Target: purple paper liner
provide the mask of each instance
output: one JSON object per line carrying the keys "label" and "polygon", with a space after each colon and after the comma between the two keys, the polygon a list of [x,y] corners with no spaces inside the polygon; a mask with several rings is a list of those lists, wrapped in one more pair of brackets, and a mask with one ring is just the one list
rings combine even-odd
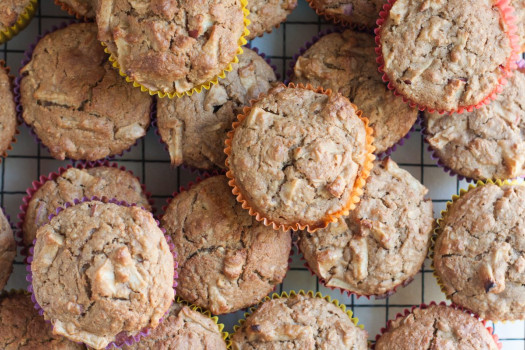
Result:
{"label": "purple paper liner", "polygon": [[[135,335],[129,335],[125,332],[121,332],[115,336],[115,340],[107,345],[106,349],[116,348],[120,348],[125,345],[131,345],[134,343],[139,342],[141,338],[149,336],[152,329],[148,328],[144,328]],[[62,211],[68,208],[84,202],[97,201],[105,203],[111,203],[122,206],[131,207],[138,206],[135,204],[130,204],[124,201],[120,201],[114,198],[110,199],[93,196],[92,198],[84,197],[81,199],[75,199],[73,203],[69,202],[65,203],[65,205],[56,209],[55,213],[50,214],[48,218],[50,221]],[[28,250],[29,254],[27,259],[26,272],[27,270],[26,280],[29,284],[27,288],[28,292],[31,294],[31,298],[39,314],[43,316],[44,312],[43,308],[37,302],[32,284],[33,279],[31,265],[33,260],[34,248],[36,241],[36,237],[32,245]],[[175,299],[178,274],[177,269],[178,268],[177,255],[174,245],[171,240],[171,238],[161,226],[160,228],[160,223],[156,218],[155,220],[156,224],[163,233],[174,260],[174,274],[173,279],[174,299],[172,304]],[[169,314],[170,305],[166,311],[165,316]],[[164,317],[159,320],[159,323],[163,321]],[[143,207],[139,207],[142,209],[148,211]]]}
{"label": "purple paper liner", "polygon": [[[155,95],[154,109],[151,120],[153,120],[151,124],[155,131],[156,136],[157,135],[159,143],[164,146],[165,151],[169,153],[168,145],[164,142],[160,134],[158,123],[157,115],[158,105],[158,99]],[[281,77],[277,70],[277,67],[273,64],[271,60],[265,53],[261,52],[258,48],[251,45],[251,43],[249,43],[244,46],[252,50],[267,62],[267,63],[273,70],[275,74],[278,82]],[[208,172],[214,172],[225,173],[227,169],[221,169],[209,170],[201,169],[182,163],[180,166],[184,169],[189,171],[193,174],[200,175],[204,175]],[[223,145],[220,146],[223,147]]]}
{"label": "purple paper liner", "polygon": [[[299,50],[299,52],[293,55],[286,73],[286,78],[283,84],[287,85],[290,83],[294,73],[294,68],[299,57],[301,56],[324,36],[335,33],[340,33],[353,28],[347,27],[335,27],[333,28],[329,28],[321,31],[317,34],[313,36],[310,40],[305,42],[303,46]],[[380,160],[385,158],[389,156],[401,146],[404,145],[405,141],[409,139],[411,135],[415,130],[416,126],[419,125],[418,121],[420,117],[418,113],[418,117],[408,132],[395,143],[384,151],[379,153],[375,154],[377,159]]]}
{"label": "purple paper liner", "polygon": [[[14,89],[13,89],[17,115],[19,124],[23,124],[28,127],[35,141],[51,154],[49,147],[43,143],[32,126],[25,122],[23,115],[23,107],[21,103],[20,85],[22,78],[21,70],[31,61],[34,49],[42,38],[58,30],[64,29],[70,25],[78,23],[92,23],[75,19],[74,19],[55,26],[41,34],[37,36],[35,40],[24,53],[18,73],[19,73],[14,82]],[[135,142],[126,149],[117,154],[107,156],[97,160],[92,160],[90,161],[107,160],[113,160],[118,157],[122,157],[126,153],[130,152],[138,143],[141,138],[135,140]],[[150,124],[145,130],[146,134],[151,125],[151,121],[154,113],[154,103],[152,98],[150,106]],[[73,159],[66,156],[64,160],[75,162],[76,161],[82,161],[82,159]]]}

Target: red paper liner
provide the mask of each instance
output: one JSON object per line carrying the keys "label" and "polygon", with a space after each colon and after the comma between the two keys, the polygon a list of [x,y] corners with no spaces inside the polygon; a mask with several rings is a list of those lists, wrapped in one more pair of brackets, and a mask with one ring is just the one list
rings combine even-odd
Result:
{"label": "red paper liner", "polygon": [[[141,338],[146,337],[150,334],[151,330],[150,328],[145,328],[134,335],[129,335],[125,332],[116,335],[115,340],[107,345],[106,349],[116,348],[118,349],[125,345],[131,345],[140,341]],[[74,200],[73,203],[68,202],[62,207],[56,209],[55,213],[49,215],[49,222],[62,211],[68,208],[85,202],[98,201],[105,203],[111,203],[122,206],[133,207],[138,206],[135,204],[129,204],[124,201],[120,201],[114,198],[110,199],[104,197],[100,198],[95,196],[90,198],[86,197]],[[32,246],[28,249],[29,255],[27,258],[26,272],[27,270],[26,280],[29,284],[27,288],[28,292],[31,294],[31,298],[39,314],[43,316],[44,312],[43,308],[37,302],[32,284],[33,279],[31,265],[33,260],[34,246],[36,242],[36,237]],[[174,274],[173,278],[174,300],[176,297],[176,290],[178,274],[177,271],[178,265],[176,252],[170,236],[166,234],[164,229],[160,227],[159,221],[155,219],[156,224],[163,233],[171,253],[173,254],[174,262]],[[165,314],[166,316],[169,312],[169,307]],[[141,207],[141,209],[146,210],[145,208]],[[160,319],[159,323],[164,320]]]}
{"label": "red paper liner", "polygon": [[507,29],[506,33],[510,39],[511,53],[504,67],[502,68],[503,72],[502,76],[498,79],[498,83],[491,93],[478,103],[470,106],[462,106],[453,110],[437,110],[424,105],[419,104],[413,100],[405,96],[397,90],[384,70],[384,58],[382,54],[381,35],[382,25],[388,17],[391,9],[397,0],[388,0],[379,14],[379,18],[376,23],[379,26],[374,29],[375,39],[377,46],[375,50],[377,56],[376,61],[379,66],[379,71],[383,74],[382,78],[389,88],[397,96],[401,96],[406,103],[413,108],[417,107],[421,111],[427,110],[429,113],[437,112],[441,114],[448,113],[456,113],[460,114],[466,111],[471,112],[474,108],[478,109],[494,100],[498,94],[502,91],[503,86],[507,83],[507,78],[513,75],[513,70],[517,68],[516,62],[519,58],[518,37],[516,34],[517,28],[515,24],[514,9],[510,4],[510,0],[499,0],[495,5],[500,8],[503,21],[507,24]]}
{"label": "red paper liner", "polygon": [[[229,184],[232,188],[232,192],[236,197],[237,201],[242,204],[242,208],[248,210],[249,214],[261,222],[266,226],[272,226],[272,229],[286,231],[290,230],[294,231],[307,229],[309,233],[321,228],[324,228],[341,216],[348,215],[349,211],[354,209],[356,205],[359,201],[368,177],[373,166],[373,162],[376,158],[373,154],[374,149],[373,142],[373,131],[369,125],[368,119],[362,116],[362,113],[355,104],[351,103],[352,107],[356,110],[357,117],[365,124],[366,138],[366,153],[365,160],[361,172],[356,178],[349,200],[342,209],[332,214],[328,214],[322,219],[322,223],[314,225],[297,223],[289,224],[279,224],[261,214],[254,209],[243,196],[238,186],[233,172],[229,163],[231,155],[231,145],[235,130],[239,126],[249,113],[253,105],[266,95],[262,93],[257,100],[252,100],[250,106],[244,107],[243,114],[239,114],[237,120],[233,124],[233,129],[229,132],[225,143],[226,147],[224,151],[227,155],[226,163],[228,170],[225,175],[230,179]],[[321,87],[315,88],[309,84],[305,86],[301,84],[296,85],[291,83],[287,86],[281,85],[288,88],[305,89],[329,96],[333,93],[331,89],[325,90]]]}
{"label": "red paper liner", "polygon": [[375,345],[379,338],[391,329],[393,321],[407,316],[412,313],[416,309],[420,309],[424,310],[432,306],[445,306],[460,311],[473,317],[477,319],[483,326],[494,340],[498,348],[498,349],[502,349],[503,344],[499,341],[499,337],[493,331],[492,327],[487,326],[487,322],[485,320],[481,320],[477,315],[466,309],[462,307],[455,304],[448,305],[444,302],[437,303],[433,301],[428,304],[424,303],[419,305],[413,306],[409,309],[405,309],[403,312],[397,313],[396,317],[392,320],[389,320],[386,327],[381,328],[380,333],[376,335],[374,344],[372,344],[371,349],[375,350]]}
{"label": "red paper liner", "polygon": [[55,5],[57,5],[62,11],[67,12],[70,16],[74,16],[77,19],[87,22],[92,22],[96,19],[94,17],[90,17],[83,15],[80,14],[70,6],[63,2],[59,0],[54,0]]}
{"label": "red paper liner", "polygon": [[[0,163],[2,162],[2,158],[4,158],[8,156],[8,151],[12,151],[13,145],[17,143],[16,135],[20,134],[20,132],[18,128],[19,124],[19,123],[18,119],[15,126],[15,131],[12,137],[11,143],[10,144],[5,151],[0,153]],[[1,60],[0,61],[0,70],[2,70],[7,74],[11,84],[11,89],[13,89],[15,77],[14,76],[10,74],[10,68],[6,66],[6,65],[5,61]],[[17,115],[16,108],[17,104],[16,102],[14,92],[13,95],[13,100],[15,103],[15,116]]]}

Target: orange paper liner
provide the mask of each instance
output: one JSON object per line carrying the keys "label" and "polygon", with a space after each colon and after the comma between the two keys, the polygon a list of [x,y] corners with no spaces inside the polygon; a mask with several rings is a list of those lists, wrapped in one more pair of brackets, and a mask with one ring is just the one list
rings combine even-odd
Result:
{"label": "orange paper liner", "polygon": [[388,75],[384,70],[384,58],[382,54],[381,35],[382,25],[389,16],[390,11],[397,0],[388,0],[379,14],[379,18],[376,23],[379,26],[374,29],[376,46],[375,51],[377,56],[376,61],[379,66],[379,71],[383,74],[382,78],[390,90],[397,96],[401,96],[405,102],[413,108],[417,107],[421,111],[428,110],[429,113],[437,112],[441,114],[448,113],[456,113],[460,114],[466,111],[473,112],[474,108],[478,109],[494,100],[498,94],[502,91],[503,87],[507,82],[507,78],[512,76],[513,72],[517,67],[516,63],[520,58],[518,54],[519,50],[518,43],[519,39],[517,34],[516,20],[514,16],[514,9],[510,4],[510,0],[498,0],[495,6],[500,8],[502,19],[507,25],[506,35],[510,38],[511,52],[503,69],[503,74],[499,77],[498,82],[493,90],[483,99],[478,103],[474,105],[464,106],[460,106],[456,109],[450,110],[437,110],[421,104],[409,98],[398,91],[390,79]]}
{"label": "orange paper liner", "polygon": [[[2,157],[7,157],[7,152],[12,150],[13,146],[17,141],[16,137],[20,132],[18,128],[19,124],[18,120],[16,116],[17,114],[16,109],[15,111],[15,118],[17,119],[15,127],[15,131],[12,137],[11,143],[8,145],[7,149],[0,153],[0,165],[2,161]],[[14,80],[15,78],[10,73],[10,68],[6,66],[5,61],[1,60],[0,61],[0,70],[4,70],[4,72],[8,75],[11,86],[11,91],[13,91],[14,84]],[[16,101],[14,101],[14,92],[13,94],[13,100],[16,108]]]}
{"label": "orange paper liner", "polygon": [[[255,217],[257,221],[261,221],[266,226],[271,226],[276,230],[283,230],[284,232],[290,229],[294,231],[307,229],[311,233],[318,229],[327,227],[331,222],[335,222],[338,217],[348,215],[349,211],[354,209],[360,200],[363,190],[372,168],[375,157],[373,153],[375,149],[373,145],[373,129],[369,126],[369,122],[367,118],[362,116],[362,112],[352,102],[351,105],[356,111],[357,117],[365,123],[366,137],[366,148],[367,154],[360,173],[356,179],[348,202],[339,210],[333,213],[328,213],[321,220],[322,222],[314,225],[297,223],[289,224],[276,223],[254,209],[243,195],[236,181],[234,173],[230,166],[231,146],[235,130],[243,121],[249,113],[254,104],[263,98],[267,94],[261,94],[258,99],[250,101],[252,105],[244,107],[243,113],[237,116],[238,121],[232,124],[232,130],[227,134],[227,138],[225,142],[226,147],[224,151],[227,155],[226,162],[227,169],[226,176],[230,179],[229,184],[232,188],[232,193],[236,195],[237,201],[241,203],[243,208],[249,211],[249,214]],[[325,90],[321,87],[314,88],[310,83],[308,85],[289,83],[288,88],[305,89],[330,96],[333,91],[329,89]],[[281,86],[286,86],[282,83]]]}
{"label": "orange paper liner", "polygon": [[109,56],[109,60],[113,67],[117,69],[120,75],[125,78],[127,82],[132,83],[134,87],[140,88],[142,92],[147,92],[152,96],[156,95],[161,98],[167,97],[171,99],[177,97],[179,98],[186,95],[190,96],[196,93],[200,93],[204,87],[204,89],[209,90],[212,85],[218,84],[218,80],[225,78],[226,72],[230,72],[233,68],[232,65],[239,62],[238,56],[242,54],[243,52],[242,46],[247,44],[246,36],[250,35],[247,28],[250,23],[248,19],[249,12],[247,8],[247,0],[240,0],[242,8],[243,16],[244,28],[240,38],[239,39],[237,52],[232,62],[229,63],[223,71],[211,80],[202,84],[198,84],[190,89],[183,92],[179,92],[175,91],[165,92],[157,90],[151,90],[134,80],[125,73],[120,66],[116,58],[109,50],[106,43],[102,42],[100,43],[104,46],[104,50]]}
{"label": "orange paper liner", "polygon": [[342,310],[349,318],[355,326],[360,328],[364,330],[364,326],[358,323],[359,321],[357,317],[354,317],[352,310],[347,310],[346,306],[342,303],[341,303],[336,299],[332,299],[329,295],[324,296],[319,292],[299,290],[299,293],[294,290],[290,290],[290,292],[283,292],[280,294],[274,293],[270,296],[266,296],[258,305],[252,307],[244,314],[244,318],[239,320],[237,325],[234,325],[234,332],[230,336],[228,340],[228,349],[232,349],[232,342],[231,338],[242,326],[246,321],[246,319],[254,313],[263,303],[276,299],[281,299],[293,297],[297,295],[308,296],[315,298],[323,299],[328,302],[333,304]]}
{"label": "orange paper liner", "polygon": [[88,22],[92,22],[95,18],[79,14],[79,13],[70,6],[60,0],[54,0],[55,5],[59,6],[62,11],[66,12],[71,16],[73,16],[78,19],[81,20]]}
{"label": "orange paper liner", "polygon": [[0,31],[0,45],[10,40],[28,25],[36,12],[38,0],[30,0],[29,4],[18,17],[16,23],[12,26]]}
{"label": "orange paper liner", "polygon": [[364,24],[358,24],[340,17],[326,12],[315,5],[314,0],[306,0],[310,7],[315,11],[318,16],[323,17],[327,20],[337,25],[348,27],[361,31],[366,31],[374,29]]}

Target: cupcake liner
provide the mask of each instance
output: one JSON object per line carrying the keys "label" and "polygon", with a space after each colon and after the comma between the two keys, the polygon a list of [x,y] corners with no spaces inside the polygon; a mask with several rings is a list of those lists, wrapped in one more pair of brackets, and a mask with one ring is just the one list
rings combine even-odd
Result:
{"label": "cupcake liner", "polygon": [[190,303],[178,296],[175,298],[177,303],[182,304],[187,306],[193,310],[208,317],[210,319],[216,324],[221,334],[224,341],[226,342],[229,336],[229,333],[225,331],[224,330],[225,327],[223,323],[219,323],[219,318],[216,316],[212,315],[212,313],[208,310],[202,308],[194,304]]}
{"label": "cupcake liner", "polygon": [[382,25],[388,17],[391,9],[397,0],[388,0],[379,14],[379,18],[376,23],[379,26],[374,29],[375,39],[377,46],[375,50],[377,56],[376,61],[379,66],[379,71],[383,74],[382,78],[389,88],[397,96],[401,96],[404,102],[408,103],[413,108],[417,107],[421,111],[428,110],[429,113],[437,112],[441,114],[448,113],[456,113],[460,114],[466,111],[471,112],[474,108],[478,109],[494,100],[498,94],[502,91],[503,86],[507,83],[507,78],[513,75],[513,70],[517,68],[516,62],[519,58],[518,38],[514,15],[514,8],[509,4],[510,0],[499,0],[495,5],[500,8],[502,17],[508,28],[506,32],[510,39],[510,43],[512,51],[504,67],[502,68],[503,72],[502,76],[498,79],[498,83],[492,92],[477,104],[469,106],[461,106],[454,110],[437,110],[424,105],[419,104],[407,97],[397,90],[384,70],[384,58],[382,54],[381,35]]}
{"label": "cupcake liner", "polygon": [[363,24],[358,24],[339,17],[326,12],[324,10],[320,9],[315,6],[314,0],[306,0],[309,6],[315,11],[318,16],[323,17],[327,20],[333,23],[333,24],[347,27],[361,31],[371,31],[372,28],[367,26]]}
{"label": "cupcake liner", "polygon": [[[318,225],[303,225],[299,223],[289,224],[279,224],[266,217],[254,209],[243,196],[235,180],[234,174],[229,165],[229,161],[231,156],[231,145],[235,130],[247,116],[251,110],[252,106],[266,94],[261,94],[257,100],[251,101],[251,106],[244,107],[243,114],[238,114],[238,121],[233,123],[233,130],[228,133],[228,137],[225,142],[226,147],[224,151],[227,155],[226,163],[228,170],[225,175],[230,179],[229,184],[232,188],[232,192],[236,197],[237,201],[241,203],[243,208],[249,211],[250,215],[255,217],[257,221],[261,221],[266,226],[271,226],[276,230],[288,231],[290,229],[294,231],[307,229],[309,233],[321,228],[323,228],[332,222],[336,221],[338,217],[348,215],[349,211],[354,209],[359,201],[368,177],[373,166],[373,162],[376,158],[373,154],[374,149],[373,142],[373,130],[369,125],[368,118],[362,117],[362,113],[355,104],[351,104],[356,111],[357,116],[362,120],[365,125],[366,135],[366,147],[367,155],[360,174],[356,179],[351,195],[349,200],[343,208],[335,213],[329,214],[323,219],[323,223]],[[301,84],[296,85],[291,83],[286,87],[295,88],[306,89],[329,96],[333,93],[330,89],[325,90],[321,87],[314,88],[309,84],[305,86]]]}
{"label": "cupcake liner", "polygon": [[67,12],[70,16],[74,16],[77,19],[87,22],[93,22],[95,18],[91,18],[86,16],[81,15],[70,6],[64,2],[60,0],[54,0],[55,5],[59,7],[62,11]]}
{"label": "cupcake liner", "polygon": [[[298,59],[309,49],[314,45],[322,38],[327,35],[335,33],[342,33],[346,28],[337,27],[326,29],[321,31],[303,44],[298,53],[294,54],[291,61],[289,63],[288,69],[286,73],[286,79],[284,82],[285,84],[289,84],[293,77],[294,73],[294,69]],[[377,159],[382,159],[387,157],[391,155],[396,149],[404,144],[406,140],[408,140],[418,124],[418,119],[416,121],[409,131],[394,144],[384,151],[376,154]]]}
{"label": "cupcake liner", "polygon": [[[10,151],[13,149],[13,145],[17,143],[17,141],[16,136],[20,134],[19,127],[19,122],[18,119],[15,128],[15,132],[13,136],[10,144],[6,150],[4,152],[0,153],[0,163],[2,162],[2,158],[4,158],[8,156],[8,151]],[[6,65],[5,61],[1,60],[0,61],[0,70],[2,70],[7,74],[13,88],[15,78],[14,77],[14,76],[10,74],[10,68],[6,66]],[[15,98],[14,100],[15,104],[15,109],[17,104]],[[13,99],[15,95],[13,93]]]}
{"label": "cupcake liner", "polygon": [[[145,328],[134,335],[130,335],[126,332],[122,332],[117,335],[115,340],[107,345],[106,349],[117,348],[121,348],[125,345],[131,345],[134,343],[139,342],[141,338],[146,337],[151,334],[151,328]],[[57,208],[55,212],[49,215],[48,219],[50,221],[62,211],[68,208],[85,202],[98,201],[105,203],[112,203],[120,206],[131,207],[138,206],[135,204],[130,204],[124,201],[120,201],[114,198],[110,199],[103,197],[101,198],[94,196],[90,198],[84,197],[81,199],[76,199],[72,202],[68,202],[62,207]],[[26,272],[27,270],[26,280],[29,284],[27,288],[33,302],[40,315],[44,316],[44,311],[37,301],[32,284],[33,278],[31,265],[32,265],[34,251],[34,247],[36,243],[36,237],[32,245],[28,250],[29,254],[27,258]],[[155,219],[157,226],[161,229],[163,233],[171,253],[173,254],[174,262],[173,288],[175,297],[176,297],[176,290],[178,274],[177,271],[178,266],[177,257],[177,253],[169,235],[166,235],[165,230],[160,227],[159,221]],[[169,313],[169,307],[168,310],[165,315]],[[146,209],[140,206],[144,211]],[[162,318],[159,322],[163,322]]]}
{"label": "cupcake liner", "polygon": [[156,95],[161,98],[167,97],[171,99],[175,97],[179,98],[186,95],[190,96],[194,93],[200,93],[204,89],[209,90],[212,85],[216,85],[219,79],[225,78],[226,72],[230,72],[233,68],[231,64],[239,62],[238,56],[242,54],[243,52],[242,46],[246,45],[247,41],[245,36],[249,35],[249,31],[247,28],[250,23],[248,18],[249,12],[247,8],[248,0],[240,0],[244,17],[243,21],[244,23],[244,30],[238,42],[238,47],[236,55],[232,62],[230,62],[222,72],[211,80],[203,84],[199,84],[188,90],[183,92],[178,92],[174,91],[170,92],[154,91],[137,82],[127,75],[121,68],[116,58],[109,50],[106,43],[102,42],[100,43],[104,46],[104,50],[109,56],[109,60],[113,67],[117,69],[120,75],[125,78],[127,82],[132,83],[135,88],[140,88],[142,92],[147,92],[152,96]]}
{"label": "cupcake liner", "polygon": [[462,307],[455,304],[448,305],[444,302],[437,303],[433,301],[428,304],[425,303],[405,309],[403,312],[398,313],[393,320],[389,320],[386,327],[381,328],[380,333],[376,335],[374,344],[372,344],[371,349],[373,350],[375,349],[375,345],[381,336],[391,329],[393,321],[407,316],[412,313],[416,309],[426,309],[432,306],[445,306],[462,312],[471,316],[478,320],[489,333],[494,340],[497,345],[498,349],[502,349],[503,344],[499,341],[499,337],[495,334],[492,327],[487,326],[487,322],[485,320],[481,320],[477,315]]}
{"label": "cupcake liner", "polygon": [[[18,119],[20,124],[23,124],[29,128],[31,134],[36,142],[51,154],[49,147],[43,143],[32,126],[25,122],[23,115],[23,107],[21,101],[21,94],[20,90],[22,78],[21,71],[31,60],[33,55],[34,50],[41,39],[50,34],[58,30],[64,29],[70,25],[77,23],[83,23],[78,20],[70,20],[53,27],[42,34],[37,36],[35,40],[24,53],[21,63],[18,76],[14,79],[14,97]],[[135,142],[126,149],[117,154],[112,155],[93,161],[106,160],[113,160],[124,155],[126,153],[130,152],[138,143],[143,138],[135,139]],[[153,99],[150,106],[150,121],[153,117],[155,112],[155,105]],[[86,161],[79,159],[73,159],[66,156],[64,160],[79,161]],[[147,132],[149,126],[145,131]]]}
{"label": "cupcake liner", "polygon": [[1,45],[10,40],[28,25],[32,19],[38,7],[38,0],[30,0],[29,4],[18,17],[16,23],[12,26],[4,30],[0,30],[0,45]]}
{"label": "cupcake liner", "polygon": [[242,326],[246,321],[246,319],[254,313],[263,303],[276,299],[286,299],[297,295],[308,296],[314,298],[324,299],[328,302],[333,304],[342,310],[349,318],[355,326],[364,329],[364,325],[358,324],[359,321],[358,318],[354,316],[352,311],[347,309],[344,303],[340,303],[337,299],[332,299],[329,295],[324,296],[319,292],[299,290],[297,293],[295,290],[290,290],[290,292],[283,292],[280,294],[274,293],[270,296],[266,296],[259,304],[248,309],[248,312],[244,313],[244,318],[239,320],[237,325],[234,325],[234,332],[230,336],[228,343],[228,349],[232,349],[232,337]]}

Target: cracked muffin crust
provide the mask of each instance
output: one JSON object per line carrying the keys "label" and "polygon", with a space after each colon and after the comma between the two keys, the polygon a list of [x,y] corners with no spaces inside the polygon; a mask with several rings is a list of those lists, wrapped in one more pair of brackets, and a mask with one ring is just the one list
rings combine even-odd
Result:
{"label": "cracked muffin crust", "polygon": [[161,220],[162,226],[171,237],[178,255],[178,278],[177,295],[191,303],[209,310],[215,315],[233,312],[257,303],[283,280],[287,271],[291,245],[291,233],[277,231],[258,222],[243,209],[232,194],[225,176],[221,175],[206,179],[186,191],[180,193],[173,198]]}
{"label": "cracked muffin crust", "polygon": [[144,329],[157,327],[160,320],[169,309],[174,297],[173,283],[174,273],[174,260],[164,236],[151,213],[136,206],[129,207],[112,203],[89,201],[65,209],[59,213],[47,224],[38,229],[32,265],[32,284],[36,300],[44,311],[44,317],[53,324],[55,333],[65,336],[74,341],[83,342],[96,349],[102,349],[122,335],[136,335]]}
{"label": "cracked muffin crust", "polygon": [[25,11],[32,1],[29,0],[2,0],[0,3],[0,31],[4,31],[16,24],[19,18]]}
{"label": "cracked muffin crust", "polygon": [[500,95],[493,102],[474,111],[451,115],[425,112],[424,116],[426,140],[444,165],[460,175],[477,180],[515,178],[525,175],[525,67],[515,71]]}
{"label": "cracked muffin crust", "polygon": [[250,33],[247,37],[248,41],[256,37],[261,36],[266,32],[271,32],[273,28],[278,26],[281,23],[285,21],[287,16],[297,7],[297,0],[250,0],[247,7],[250,12],[248,19],[252,22],[247,26]]}
{"label": "cracked muffin crust", "polygon": [[364,188],[364,194],[354,210],[350,211],[349,216],[342,218],[325,228],[312,233],[300,230],[298,244],[309,266],[324,282],[326,286],[342,288],[361,295],[383,295],[392,292],[394,288],[411,279],[420,269],[426,257],[431,238],[434,219],[431,200],[424,198],[428,191],[421,183],[389,158],[376,162]]}
{"label": "cracked muffin crust", "polygon": [[228,176],[233,179],[234,192],[239,191],[247,206],[271,223],[296,229],[297,225],[314,229],[324,227],[342,213],[354,199],[353,190],[363,175],[370,151],[366,125],[348,99],[337,93],[325,94],[301,87],[294,88],[281,85],[272,89],[264,96],[253,104],[244,119],[234,128],[227,153]]}
{"label": "cracked muffin crust", "polygon": [[294,74],[291,80],[296,83],[310,84],[323,87],[340,93],[358,106],[364,116],[368,118],[371,126],[374,130],[374,145],[378,154],[386,151],[407,134],[417,120],[418,112],[417,108],[412,108],[388,89],[377,69],[374,37],[370,34],[356,32],[349,29],[341,33],[333,33],[323,36],[298,58],[294,68]]}
{"label": "cracked muffin crust", "polygon": [[118,72],[112,68],[97,38],[96,25],[92,23],[76,23],[48,34],[40,40],[34,49],[31,61],[21,69],[20,93],[24,119],[34,130],[44,145],[48,147],[52,156],[61,160],[65,158],[91,160],[96,160],[121,153],[131,147],[140,138],[144,136],[149,125],[152,98],[134,88],[119,76]]}
{"label": "cracked muffin crust", "polygon": [[2,209],[0,207],[0,291],[4,288],[10,276],[13,269],[13,262],[15,258],[16,254],[16,245],[12,229],[9,222],[5,216]]}
{"label": "cracked muffin crust", "polygon": [[480,185],[461,195],[448,209],[439,223],[439,229],[434,248],[434,267],[443,290],[453,302],[475,312],[482,318],[495,321],[514,320],[524,319],[525,315],[525,214],[525,187],[520,185],[499,185],[490,184]]}
{"label": "cracked muffin crust", "polygon": [[171,160],[171,164],[177,166],[183,163],[196,168],[205,170],[224,169],[226,156],[224,152],[224,142],[238,114],[242,113],[242,109],[250,100],[255,99],[262,93],[266,93],[277,80],[272,67],[259,55],[248,48],[244,48],[244,53],[239,58],[239,63],[233,65],[233,70],[227,73],[225,79],[220,79],[217,85],[212,86],[209,90],[204,90],[200,93],[175,99],[159,99],[157,103],[157,120],[159,131],[163,141],[167,144]]}
{"label": "cracked muffin crust", "polygon": [[521,49],[520,52],[525,52],[525,0],[511,0],[511,4],[515,10],[515,15],[517,19],[517,32],[519,39],[519,45]]}
{"label": "cracked muffin crust", "polygon": [[122,72],[151,91],[159,91],[165,93],[183,93],[210,81],[220,74],[235,58],[244,29],[244,16],[241,5],[241,0],[147,0],[138,2],[134,0],[99,0],[96,15],[99,32],[99,39],[104,42],[118,63]]}
{"label": "cracked muffin crust", "polygon": [[499,80],[505,76],[509,59],[514,55],[503,14],[496,0],[397,0],[379,30],[381,52],[384,62],[384,71],[397,91],[420,106],[445,111],[453,111],[477,105],[486,99],[499,86]]}
{"label": "cracked muffin crust", "polygon": [[413,350],[428,349],[443,350],[447,349],[464,350],[499,350],[498,345],[490,333],[478,319],[463,311],[441,304],[439,305],[432,305],[425,308],[416,308],[409,314],[389,322],[388,327],[375,344],[375,350]]}
{"label": "cracked muffin crust", "polygon": [[13,95],[13,90],[12,79],[9,75],[9,70],[5,66],[4,62],[0,60],[0,156],[5,156],[6,152],[13,141],[14,136],[16,132],[17,121],[16,108]]}
{"label": "cracked muffin crust", "polygon": [[11,292],[0,295],[0,336],[0,348],[4,350],[36,350],[40,349],[55,350],[81,350],[86,348],[82,345],[72,342],[61,336],[53,334],[51,325],[45,322],[44,318],[38,314],[31,299],[30,295],[23,292]]}
{"label": "cracked muffin crust", "polygon": [[68,202],[72,203],[75,199],[90,198],[95,196],[99,198],[105,197],[110,199],[114,198],[143,207],[147,210],[152,209],[138,179],[129,172],[118,168],[107,166],[98,166],[91,168],[84,169],[72,168],[68,169],[55,179],[46,181],[32,196],[27,207],[22,227],[24,245],[28,246],[32,245],[35,238],[37,229],[48,222],[49,215],[55,213],[58,208],[62,207]]}
{"label": "cracked muffin crust", "polygon": [[305,350],[324,349],[344,349],[363,350],[367,349],[367,332],[356,326],[346,313],[332,303],[324,299],[305,295],[298,294],[285,298],[277,298],[263,302],[252,314],[248,316],[243,324],[231,337],[233,350],[266,350],[289,349]]}
{"label": "cracked muffin crust", "polygon": [[144,350],[157,349],[166,350],[170,349],[185,350],[194,350],[198,349],[213,350],[227,350],[226,343],[222,336],[218,326],[212,319],[186,305],[176,302],[170,308],[169,314],[163,322],[146,337],[139,342],[122,348],[124,350]]}
{"label": "cracked muffin crust", "polygon": [[370,29],[376,27],[376,22],[383,5],[387,2],[384,0],[308,0],[311,6],[320,13],[328,17],[332,17],[344,23],[348,23],[356,26],[369,28]]}
{"label": "cracked muffin crust", "polygon": [[56,3],[64,7],[68,10],[73,12],[76,15],[90,20],[95,19],[95,15],[96,1],[98,0],[55,0]]}

